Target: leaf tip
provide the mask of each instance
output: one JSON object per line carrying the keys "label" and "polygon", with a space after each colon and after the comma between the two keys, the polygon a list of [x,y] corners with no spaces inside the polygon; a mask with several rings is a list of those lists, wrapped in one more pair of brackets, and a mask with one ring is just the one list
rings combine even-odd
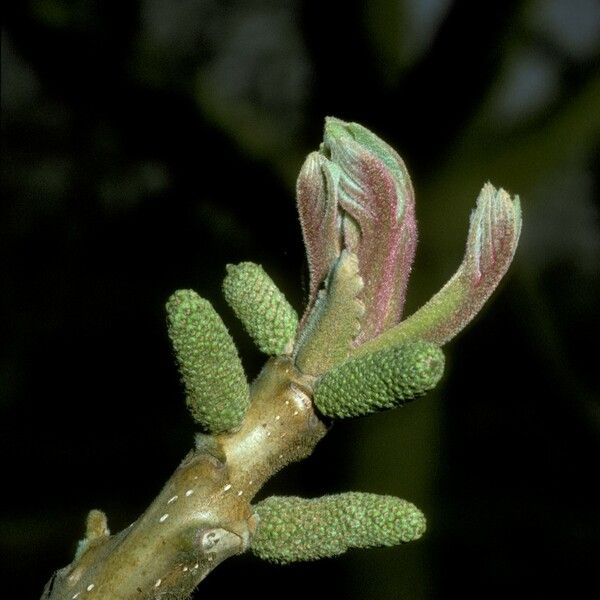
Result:
{"label": "leaf tip", "polygon": [[514,255],[521,230],[522,222],[520,201],[518,195],[513,199],[507,191],[502,188],[497,189],[488,181],[483,187],[477,199],[476,206],[471,214],[467,245],[467,255],[466,268],[475,286],[484,281],[496,285],[505,272]]}

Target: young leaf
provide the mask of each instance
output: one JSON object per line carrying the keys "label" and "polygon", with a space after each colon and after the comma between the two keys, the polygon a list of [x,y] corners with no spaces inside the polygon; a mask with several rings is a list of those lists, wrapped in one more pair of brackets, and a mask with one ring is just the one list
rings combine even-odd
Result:
{"label": "young leaf", "polygon": [[339,168],[338,201],[345,214],[343,222],[345,247],[358,255],[359,269],[365,285],[361,296],[365,309],[360,333],[353,344],[358,346],[399,322],[404,304],[407,284],[415,252],[417,237],[413,190],[409,175],[403,161],[393,149],[367,129],[355,123],[348,123],[329,117],[326,121],[323,151],[329,155],[331,163]]}
{"label": "young leaf", "polygon": [[358,295],[362,288],[362,280],[359,274],[356,256],[344,250],[339,258],[326,283],[325,289],[321,291],[305,325],[300,332],[295,349],[295,363],[303,373],[318,376],[348,358],[353,340],[359,332],[361,316],[363,312],[363,305],[358,299]]}
{"label": "young leaf", "polygon": [[509,267],[516,249],[522,225],[521,210],[518,196],[513,199],[502,189],[497,190],[488,182],[480,192],[475,210],[471,214],[469,231],[464,259],[458,270],[442,289],[423,306],[407,319],[355,351],[357,356],[406,341],[418,339],[426,340],[441,346],[450,340],[466,326],[478,312],[497,286]]}
{"label": "young leaf", "polygon": [[318,289],[325,280],[332,266],[341,252],[341,235],[339,225],[339,213],[337,203],[337,189],[339,175],[335,166],[330,164],[330,161],[318,152],[312,152],[307,157],[301,169],[297,182],[297,205],[306,251],[310,275],[309,299],[307,305],[305,317],[316,301]]}

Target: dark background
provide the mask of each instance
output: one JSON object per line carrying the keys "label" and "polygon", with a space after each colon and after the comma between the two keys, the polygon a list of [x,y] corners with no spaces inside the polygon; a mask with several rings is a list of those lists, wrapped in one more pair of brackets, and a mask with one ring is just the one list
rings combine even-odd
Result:
{"label": "dark background", "polygon": [[399,548],[358,551],[316,563],[275,568],[247,555],[225,563],[202,584],[203,593],[230,597],[249,588],[261,598],[281,598],[288,590],[311,597],[434,599],[455,597],[590,597],[598,579],[600,500],[597,491],[600,415],[596,321],[600,255],[597,205],[600,128],[600,7],[592,0],[454,2],[450,0],[345,2],[166,0],[129,2],[43,0],[14,3],[5,13],[2,40],[3,203],[0,218],[0,404],[3,504],[0,538],[4,591],[12,585],[19,598],[37,598],[53,570],[70,562],[89,508],[104,508],[114,532],[138,517],[190,447],[193,434],[164,327],[164,302],[174,289],[191,286],[214,303],[233,332],[251,377],[263,362],[224,304],[219,288],[226,263],[248,259],[262,264],[301,310],[306,269],[294,202],[294,180],[304,155],[320,143],[324,115],[361,122],[396,147],[406,160],[416,189],[421,238],[406,310],[412,312],[447,280],[462,258],[469,213],[481,185],[488,179],[523,198],[524,229],[515,264],[481,316],[447,348],[447,371],[439,391],[403,409],[337,425],[311,458],[277,476],[264,491],[311,496],[351,489],[399,495],[417,503],[428,515],[429,529],[422,541]]}

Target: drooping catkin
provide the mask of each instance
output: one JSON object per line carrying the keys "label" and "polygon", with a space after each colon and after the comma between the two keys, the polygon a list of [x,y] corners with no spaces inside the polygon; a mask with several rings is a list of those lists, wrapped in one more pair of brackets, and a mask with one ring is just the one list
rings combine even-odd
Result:
{"label": "drooping catkin", "polygon": [[284,353],[285,349],[295,336],[298,323],[298,318],[296,312],[261,266],[250,262],[243,262],[237,265],[227,265],[227,274],[223,283],[223,290],[226,300],[242,323],[248,333],[261,351],[269,355],[278,355]]}
{"label": "drooping catkin", "polygon": [[393,347],[350,359],[326,373],[317,384],[314,395],[315,406],[325,415],[335,418],[343,418],[363,415],[399,406],[423,394],[435,386],[443,374],[444,358],[442,351],[436,345],[421,341],[416,341]]}
{"label": "drooping catkin", "polygon": [[351,548],[365,548],[377,546],[391,546],[418,539],[426,529],[425,516],[409,501],[394,497],[367,493],[350,492],[313,499],[293,497],[270,497],[257,504],[255,510],[259,518],[257,529],[251,545],[252,552],[262,559],[281,564],[286,563],[312,560],[339,555]]}
{"label": "drooping catkin", "polygon": [[209,433],[219,433],[237,428],[241,424],[249,404],[249,390],[243,368],[234,343],[223,322],[210,303],[191,290],[179,290],[174,293],[167,302],[168,330],[186,392],[186,401],[194,419]]}

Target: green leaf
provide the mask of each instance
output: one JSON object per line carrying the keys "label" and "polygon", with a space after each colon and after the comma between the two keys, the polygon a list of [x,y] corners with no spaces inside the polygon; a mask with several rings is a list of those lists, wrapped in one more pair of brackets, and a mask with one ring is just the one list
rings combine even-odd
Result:
{"label": "green leaf", "polygon": [[512,261],[519,239],[522,223],[521,210],[518,196],[512,199],[504,189],[497,190],[488,182],[479,193],[476,207],[471,216],[465,256],[458,270],[442,289],[422,307],[404,321],[355,350],[357,356],[411,340],[423,339],[441,346],[458,334],[476,315],[502,279]]}
{"label": "green leaf", "polygon": [[319,375],[345,360],[350,352],[352,342],[358,333],[360,326],[360,318],[363,312],[363,305],[358,299],[358,295],[362,288],[362,280],[359,274],[356,255],[344,250],[339,258],[326,283],[325,289],[321,291],[306,323],[299,335],[294,352],[296,365],[302,372],[312,375]]}

